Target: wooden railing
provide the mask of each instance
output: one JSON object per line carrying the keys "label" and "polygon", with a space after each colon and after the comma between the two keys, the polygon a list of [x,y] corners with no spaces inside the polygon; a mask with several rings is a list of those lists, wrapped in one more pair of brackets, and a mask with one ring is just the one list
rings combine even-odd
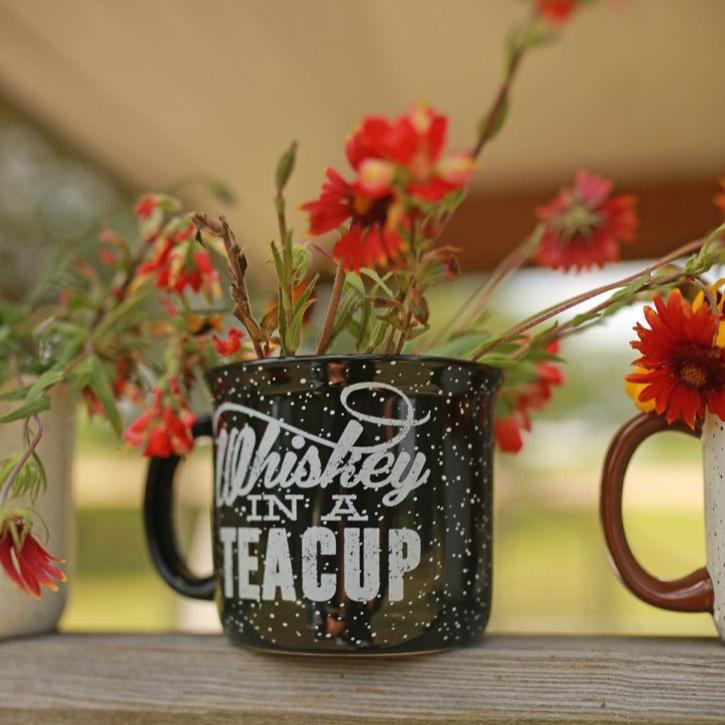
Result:
{"label": "wooden railing", "polygon": [[459,723],[630,722],[672,723],[725,722],[725,647],[716,639],[488,636],[477,647],[418,657],[307,657],[260,654],[237,648],[218,635],[58,634],[0,643],[0,723],[216,723],[241,722],[251,725],[278,723],[325,724],[363,722]]}

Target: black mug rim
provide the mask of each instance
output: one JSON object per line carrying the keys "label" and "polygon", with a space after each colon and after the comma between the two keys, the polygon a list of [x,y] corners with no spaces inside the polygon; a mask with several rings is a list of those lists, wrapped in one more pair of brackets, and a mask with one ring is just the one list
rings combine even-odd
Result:
{"label": "black mug rim", "polygon": [[426,362],[463,366],[476,369],[485,374],[497,388],[501,384],[502,370],[487,364],[463,359],[424,355],[388,354],[362,353],[358,354],[329,353],[323,355],[307,354],[279,357],[261,358],[245,361],[238,361],[213,367],[206,372],[205,377],[207,381],[211,376],[223,372],[241,368],[286,365],[303,362],[314,363],[356,361],[370,361],[388,362],[399,361],[419,363]]}

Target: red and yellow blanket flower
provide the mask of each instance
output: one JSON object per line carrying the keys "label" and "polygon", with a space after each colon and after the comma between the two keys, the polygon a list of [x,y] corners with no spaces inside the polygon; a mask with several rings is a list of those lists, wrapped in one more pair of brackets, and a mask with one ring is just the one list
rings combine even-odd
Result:
{"label": "red and yellow blanket flower", "polygon": [[686,301],[679,290],[674,290],[665,301],[657,294],[654,298],[654,308],[646,306],[643,312],[649,328],[639,324],[634,328],[639,338],[630,345],[642,354],[635,362],[639,370],[627,376],[626,380],[640,387],[633,389],[638,403],[654,402],[654,411],[665,417],[669,424],[682,418],[692,429],[707,411],[725,420],[725,349],[717,343],[723,339],[720,335],[720,310],[714,311],[701,300],[691,304]]}
{"label": "red and yellow blanket flower", "polygon": [[347,160],[357,176],[350,183],[335,170],[328,167],[320,197],[301,206],[309,215],[309,234],[317,236],[347,225],[333,249],[333,255],[348,270],[387,265],[407,249],[406,235],[417,212],[416,204],[438,202],[447,195],[464,188],[472,176],[473,162],[470,154],[460,153],[443,158],[448,124],[447,118],[427,106],[417,105],[394,121],[378,116],[367,116],[346,143]]}
{"label": "red and yellow blanket flower", "polygon": [[57,591],[59,583],[66,581],[66,575],[55,565],[62,562],[49,554],[36,538],[24,517],[20,515],[11,515],[0,523],[0,563],[8,578],[19,591],[40,598],[42,586],[52,591]]}
{"label": "red and yellow blanket flower", "polygon": [[553,201],[537,209],[536,216],[544,225],[544,230],[536,255],[537,264],[555,269],[571,269],[583,270],[620,260],[619,244],[634,241],[638,223],[636,212],[636,197],[629,195],[610,196],[614,185],[610,180],[581,169],[576,175],[574,186],[562,190]]}

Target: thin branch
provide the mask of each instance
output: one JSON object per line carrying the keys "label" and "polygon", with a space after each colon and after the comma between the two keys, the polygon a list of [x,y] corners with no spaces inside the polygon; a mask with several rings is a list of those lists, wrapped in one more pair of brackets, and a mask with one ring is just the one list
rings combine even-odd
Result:
{"label": "thin branch", "polygon": [[[563,338],[584,330],[583,326],[574,325],[574,317],[554,329],[539,342],[544,345],[553,340]],[[655,277],[646,283],[642,285],[638,292],[646,291],[653,288],[665,286],[674,282],[681,281],[693,281],[691,277],[681,271],[665,276]],[[607,299],[581,314],[588,316],[595,316],[607,309],[611,303],[611,299]],[[593,318],[590,324],[594,324],[597,320]],[[514,356],[518,357],[518,351]]]}
{"label": "thin branch", "polygon": [[384,341],[383,349],[383,353],[387,355],[392,354],[394,341],[396,330],[394,326],[390,325],[388,332]]}
{"label": "thin branch", "polygon": [[[19,474],[23,467],[33,455],[42,438],[44,427],[40,418],[37,414],[32,417],[36,425],[36,430],[32,440],[30,440],[25,451],[0,488],[0,505],[4,505],[8,498],[14,484]],[[23,381],[16,358],[13,354],[10,359],[10,364],[16,378],[19,387],[23,388]],[[27,443],[30,420],[30,418],[25,418],[23,425],[23,436]]]}
{"label": "thin branch", "polygon": [[404,330],[400,334],[395,350],[395,354],[397,355],[401,354],[404,345],[407,339],[408,329],[410,325],[412,317],[412,313],[409,309],[406,314],[406,319],[404,325]]}
{"label": "thin branch", "polygon": [[477,158],[487,143],[497,132],[501,122],[501,114],[508,103],[511,87],[521,64],[526,46],[518,45],[514,50],[506,71],[504,79],[498,91],[493,104],[486,117],[486,121],[479,133],[479,137],[472,150],[473,157]]}
{"label": "thin branch", "polygon": [[[111,297],[112,302],[119,304],[124,301],[131,286],[136,277],[136,273],[148,250],[147,246],[143,243],[132,258],[123,280],[121,284],[116,291]],[[90,324],[90,331],[96,330],[109,312],[108,305],[104,304],[98,308]]]}
{"label": "thin branch", "polygon": [[345,273],[341,261],[337,266],[330,298],[326,312],[322,330],[319,339],[316,351],[316,354],[321,355],[325,353],[330,343],[333,332],[335,319],[342,295]]}
{"label": "thin branch", "polygon": [[543,225],[538,225],[525,241],[513,249],[496,267],[491,274],[484,281],[466,300],[445,325],[441,326],[435,336],[425,345],[424,350],[432,348],[444,338],[449,338],[466,329],[471,322],[476,321],[485,310],[485,307],[498,287],[503,283],[530,258],[531,254],[537,247],[543,230]]}
{"label": "thin branch", "polygon": [[209,219],[206,214],[196,213],[194,217],[194,222],[199,229],[205,229],[215,236],[221,238],[224,244],[227,256],[228,266],[232,277],[231,292],[234,303],[233,314],[247,329],[258,357],[264,358],[263,344],[267,342],[267,338],[264,332],[253,317],[245,281],[245,276],[247,268],[247,260],[239,245],[231,228],[224,217],[220,216],[216,222]]}
{"label": "thin branch", "polygon": [[[0,505],[4,505],[21,470],[34,453],[43,436],[44,428],[43,424],[39,416],[35,415],[33,419],[36,424],[36,430],[34,435],[20,459],[14,467],[0,490]],[[26,418],[24,422],[24,431],[28,430],[30,418]]]}
{"label": "thin branch", "polygon": [[478,360],[485,354],[504,344],[513,340],[529,330],[566,311],[588,300],[607,292],[626,286],[644,275],[650,274],[680,257],[698,250],[713,239],[712,235],[687,243],[640,271],[619,280],[582,293],[550,307],[528,318],[518,325],[506,331],[497,338],[482,345],[473,352],[471,359]]}

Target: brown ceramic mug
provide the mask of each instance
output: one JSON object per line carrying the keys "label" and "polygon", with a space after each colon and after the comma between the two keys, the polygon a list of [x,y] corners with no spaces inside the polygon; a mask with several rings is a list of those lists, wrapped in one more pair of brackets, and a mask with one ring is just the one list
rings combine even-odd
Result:
{"label": "brown ceramic mug", "polygon": [[[725,424],[711,413],[706,416],[702,426],[693,431],[680,422],[669,425],[664,418],[653,413],[638,415],[621,427],[612,439],[604,464],[601,483],[600,514],[611,562],[625,585],[637,597],[650,604],[664,609],[687,612],[712,612],[721,638],[725,640],[725,512]],[[707,548],[707,565],[678,580],[663,581],[646,571],[637,561],[626,539],[622,515],[622,499],[624,478],[632,455],[643,441],[656,433],[671,430],[686,433],[702,439],[703,449],[705,500],[705,521]]]}

